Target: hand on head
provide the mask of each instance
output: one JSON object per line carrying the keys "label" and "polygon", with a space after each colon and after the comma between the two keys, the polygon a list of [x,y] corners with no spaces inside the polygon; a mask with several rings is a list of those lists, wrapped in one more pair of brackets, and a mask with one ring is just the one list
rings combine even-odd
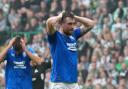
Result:
{"label": "hand on head", "polygon": [[60,23],[63,23],[65,18],[67,17],[74,18],[74,16],[73,12],[69,11],[62,11],[59,15],[60,18],[61,16]]}
{"label": "hand on head", "polygon": [[26,44],[24,40],[22,39],[21,38],[21,43],[23,51],[24,50],[26,50]]}
{"label": "hand on head", "polygon": [[62,11],[58,16],[62,18],[65,12],[66,11]]}
{"label": "hand on head", "polygon": [[12,47],[14,43],[16,38],[15,37],[11,39],[8,45],[10,49]]}
{"label": "hand on head", "polygon": [[27,48],[26,47],[25,41],[22,36],[18,35],[16,36],[10,41],[9,46],[10,47],[14,46],[13,47],[16,52],[17,51],[23,51]]}

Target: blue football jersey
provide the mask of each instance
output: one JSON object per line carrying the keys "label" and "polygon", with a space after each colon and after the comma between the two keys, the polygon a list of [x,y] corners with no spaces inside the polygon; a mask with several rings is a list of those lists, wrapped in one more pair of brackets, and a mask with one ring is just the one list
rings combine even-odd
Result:
{"label": "blue football jersey", "polygon": [[77,41],[80,36],[80,28],[76,28],[78,29],[74,29],[74,31],[72,35],[68,36],[61,33],[57,31],[52,35],[48,35],[48,40],[51,53],[53,61],[51,76],[51,82],[61,82],[72,83],[76,83],[77,81],[77,56],[78,58],[77,51]]}
{"label": "blue football jersey", "polygon": [[[30,62],[30,58],[25,54],[27,53],[23,52],[17,55],[13,48],[11,48],[7,53],[7,55],[5,59],[6,60],[7,60],[6,68],[5,73],[6,85],[6,89],[32,89],[32,76]],[[33,51],[30,49],[31,52],[35,52]]]}

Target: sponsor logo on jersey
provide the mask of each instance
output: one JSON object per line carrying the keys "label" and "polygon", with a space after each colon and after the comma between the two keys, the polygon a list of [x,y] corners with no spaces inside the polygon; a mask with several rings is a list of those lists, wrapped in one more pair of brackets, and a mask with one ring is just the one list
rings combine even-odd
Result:
{"label": "sponsor logo on jersey", "polygon": [[15,69],[19,68],[22,69],[26,69],[25,62],[26,61],[23,61],[19,62],[15,61],[12,63],[14,63],[14,67]]}
{"label": "sponsor logo on jersey", "polygon": [[77,51],[76,43],[66,43],[68,48],[68,50],[73,51]]}

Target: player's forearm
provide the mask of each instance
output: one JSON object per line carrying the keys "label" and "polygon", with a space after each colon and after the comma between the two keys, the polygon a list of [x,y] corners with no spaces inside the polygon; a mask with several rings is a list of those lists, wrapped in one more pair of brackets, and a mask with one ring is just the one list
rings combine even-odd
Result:
{"label": "player's forearm", "polygon": [[46,23],[47,29],[48,34],[55,34],[53,33],[57,30],[54,29],[56,23],[58,23],[61,18],[60,16],[55,16],[50,18],[49,18]]}
{"label": "player's forearm", "polygon": [[85,26],[90,28],[94,27],[95,23],[96,25],[95,21],[92,20],[85,17],[75,16],[74,17],[75,19],[80,22]]}
{"label": "player's forearm", "polygon": [[45,59],[43,59],[39,57],[34,55],[26,49],[25,50],[26,54],[30,57],[30,59],[39,64],[40,64],[45,61],[43,60]]}
{"label": "player's forearm", "polygon": [[47,21],[47,23],[54,24],[55,24],[60,21],[61,17],[62,16],[57,15],[59,16],[50,17]]}
{"label": "player's forearm", "polygon": [[2,61],[5,57],[10,47],[11,46],[7,46],[0,54],[0,61]]}

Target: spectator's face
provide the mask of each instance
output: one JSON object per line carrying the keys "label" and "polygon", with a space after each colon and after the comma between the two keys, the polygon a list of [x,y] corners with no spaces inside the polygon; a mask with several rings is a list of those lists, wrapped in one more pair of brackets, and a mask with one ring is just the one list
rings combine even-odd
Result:
{"label": "spectator's face", "polygon": [[43,0],[40,5],[41,9],[45,9],[46,8],[46,4]]}
{"label": "spectator's face", "polygon": [[95,89],[101,89],[101,86],[97,84],[95,87]]}
{"label": "spectator's face", "polygon": [[84,17],[86,13],[85,11],[81,11],[80,14],[80,16]]}
{"label": "spectator's face", "polygon": [[27,17],[30,18],[34,16],[34,12],[30,9],[28,9],[26,13],[27,13]]}
{"label": "spectator's face", "polygon": [[75,19],[68,17],[67,16],[64,20],[64,22],[62,24],[63,33],[67,35],[71,35],[75,26]]}
{"label": "spectator's face", "polygon": [[4,4],[5,3],[8,3],[8,0],[2,0]]}
{"label": "spectator's face", "polygon": [[84,63],[85,61],[86,63],[86,56],[81,56],[80,59],[80,61]]}
{"label": "spectator's face", "polygon": [[104,15],[107,14],[107,8],[102,8],[103,13]]}
{"label": "spectator's face", "polygon": [[127,67],[125,63],[122,63],[122,69],[125,70],[127,69]]}
{"label": "spectator's face", "polygon": [[19,19],[17,17],[13,22],[12,20],[12,24],[11,24],[13,29],[16,29],[19,25]]}
{"label": "spectator's face", "polygon": [[38,21],[34,18],[32,19],[31,20],[31,25],[32,27],[36,26],[37,22]]}
{"label": "spectator's face", "polygon": [[102,78],[106,78],[106,76],[105,71],[101,71],[100,74],[101,79]]}
{"label": "spectator's face", "polygon": [[103,20],[104,24],[107,24],[109,22],[109,18],[107,17],[106,16]]}
{"label": "spectator's face", "polygon": [[21,3],[25,3],[25,0],[20,0]]}
{"label": "spectator's face", "polygon": [[62,0],[61,3],[62,9],[66,9],[67,5],[67,1],[66,0]]}
{"label": "spectator's face", "polygon": [[115,65],[116,64],[112,63],[111,62],[110,67],[112,70],[115,69]]}
{"label": "spectator's face", "polygon": [[121,8],[123,7],[123,2],[121,1],[118,2],[118,7]]}
{"label": "spectator's face", "polygon": [[119,63],[122,63],[124,60],[123,56],[119,56],[119,60],[118,58]]}
{"label": "spectator's face", "polygon": [[51,9],[56,8],[57,8],[57,3],[56,2],[52,2],[51,7]]}
{"label": "spectator's face", "polygon": [[106,57],[109,53],[109,49],[107,48],[105,48],[103,52]]}
{"label": "spectator's face", "polygon": [[125,89],[125,87],[121,86],[119,86],[118,89]]}

